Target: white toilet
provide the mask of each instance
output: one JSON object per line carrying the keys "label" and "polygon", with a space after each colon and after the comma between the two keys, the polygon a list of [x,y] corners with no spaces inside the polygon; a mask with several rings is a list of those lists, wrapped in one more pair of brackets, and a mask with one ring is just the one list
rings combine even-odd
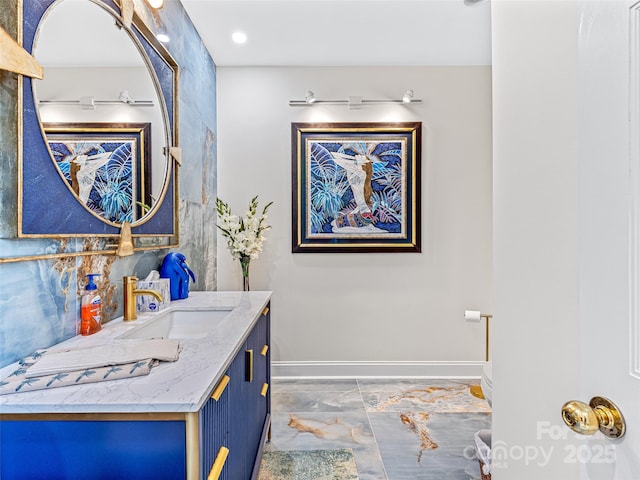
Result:
{"label": "white toilet", "polygon": [[481,380],[481,388],[486,400],[491,407],[492,403],[492,361],[487,361],[483,367],[483,372]]}

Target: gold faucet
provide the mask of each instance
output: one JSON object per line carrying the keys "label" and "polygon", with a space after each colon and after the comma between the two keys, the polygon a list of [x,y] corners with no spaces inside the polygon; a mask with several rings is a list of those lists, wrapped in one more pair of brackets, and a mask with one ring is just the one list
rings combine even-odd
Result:
{"label": "gold faucet", "polygon": [[154,296],[159,302],[163,302],[163,298],[158,291],[147,289],[136,289],[138,278],[134,276],[123,276],[124,317],[124,321],[132,321],[137,319],[137,311],[135,297],[137,295],[141,295],[148,294]]}

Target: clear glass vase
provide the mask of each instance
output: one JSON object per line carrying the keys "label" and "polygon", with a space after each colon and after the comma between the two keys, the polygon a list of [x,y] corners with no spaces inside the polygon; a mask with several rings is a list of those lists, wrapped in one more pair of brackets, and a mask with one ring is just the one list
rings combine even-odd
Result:
{"label": "clear glass vase", "polygon": [[251,257],[247,255],[241,255],[239,260],[241,265],[243,278],[243,291],[250,291],[249,276],[249,270]]}

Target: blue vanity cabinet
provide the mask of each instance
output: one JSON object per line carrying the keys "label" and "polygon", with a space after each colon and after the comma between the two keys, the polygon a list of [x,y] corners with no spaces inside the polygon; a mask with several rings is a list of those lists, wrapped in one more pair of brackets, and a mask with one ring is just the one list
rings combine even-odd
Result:
{"label": "blue vanity cabinet", "polygon": [[44,479],[111,479],[144,480],[148,479],[227,480],[248,480],[257,478],[264,443],[270,424],[270,403],[267,385],[270,379],[269,332],[269,310],[267,306],[242,343],[222,377],[218,381],[199,411],[193,412],[29,414],[0,414],[0,479],[5,480]]}
{"label": "blue vanity cabinet", "polygon": [[[268,383],[270,379],[270,355],[269,351],[270,331],[270,323],[269,306],[267,306],[241,348],[230,368],[230,374],[232,381],[230,385],[231,407],[231,420],[228,437],[230,452],[228,460],[229,478],[236,480],[248,480],[257,478],[264,445],[270,426],[270,393]],[[234,378],[242,381],[233,381]]]}
{"label": "blue vanity cabinet", "polygon": [[[91,478],[109,480],[114,479],[141,480],[162,478],[194,480],[198,479],[231,480],[246,478],[231,476],[225,465],[229,451],[230,405],[230,375],[225,374],[215,387],[209,399],[198,412],[183,413],[125,414],[76,414],[2,415],[0,426],[0,478],[7,480]],[[236,381],[243,380],[239,374]]]}

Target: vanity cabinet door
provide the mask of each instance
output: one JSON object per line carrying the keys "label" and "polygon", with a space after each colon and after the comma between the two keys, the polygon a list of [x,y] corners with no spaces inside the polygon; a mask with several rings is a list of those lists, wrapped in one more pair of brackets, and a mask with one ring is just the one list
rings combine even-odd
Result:
{"label": "vanity cabinet door", "polygon": [[228,456],[228,438],[230,414],[230,389],[231,377],[228,371],[218,383],[214,389],[209,399],[199,412],[199,423],[200,433],[199,437],[200,465],[200,473],[199,478],[206,479],[212,474],[212,480],[225,480],[234,477],[229,477],[226,463]]}
{"label": "vanity cabinet door", "polygon": [[229,478],[235,480],[245,480],[249,478],[250,472],[248,465],[249,461],[247,453],[247,433],[253,420],[246,414],[250,409],[247,401],[249,397],[248,392],[248,383],[246,379],[249,372],[249,355],[247,351],[247,343],[245,342],[232,363],[229,371],[232,379],[230,386],[230,400],[231,398],[229,433],[228,439],[230,451],[228,460]]}
{"label": "vanity cabinet door", "polygon": [[269,316],[267,307],[242,346],[230,368],[232,378],[240,381],[231,382],[230,395],[231,395],[229,439],[230,450],[229,459],[229,478],[236,480],[249,480],[257,477],[261,453],[263,434],[268,426],[269,395],[268,384],[270,380],[270,351],[264,347],[268,345],[269,335]]}
{"label": "vanity cabinet door", "polygon": [[30,415],[23,415],[24,420],[18,420],[2,418],[0,429],[0,479],[5,480],[41,479],[80,479],[105,480],[120,479],[143,480],[160,478],[157,473],[162,471],[162,478],[186,478],[185,457],[185,422],[180,420],[172,421],[130,421],[123,415],[121,420],[116,421],[28,419]]}
{"label": "vanity cabinet door", "polygon": [[269,310],[268,306],[263,312],[253,332],[248,341],[255,350],[254,361],[254,374],[250,389],[250,399],[253,410],[252,415],[253,417],[254,427],[249,434],[249,443],[254,460],[257,456],[262,446],[263,432],[268,426],[269,419],[267,414],[270,410],[270,379]]}

